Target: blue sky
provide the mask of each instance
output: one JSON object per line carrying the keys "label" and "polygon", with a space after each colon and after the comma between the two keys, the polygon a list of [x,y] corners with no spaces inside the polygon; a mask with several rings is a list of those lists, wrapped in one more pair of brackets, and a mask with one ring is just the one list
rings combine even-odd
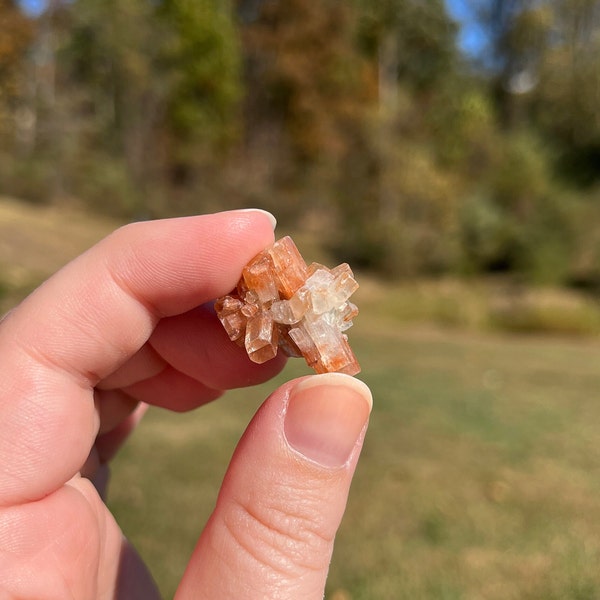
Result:
{"label": "blue sky", "polygon": [[463,51],[472,56],[479,55],[484,48],[486,42],[484,33],[478,26],[474,17],[474,11],[472,7],[472,0],[445,0],[446,5],[449,13],[461,26],[461,30],[459,36],[459,44]]}
{"label": "blue sky", "polygon": [[19,0],[21,5],[25,10],[31,14],[37,14],[41,13],[46,3],[46,0]]}
{"label": "blue sky", "polygon": [[[445,0],[449,12],[454,19],[461,24],[461,29],[459,37],[459,44],[464,52],[472,56],[479,54],[485,45],[485,38],[482,32],[477,26],[473,17],[473,11],[470,7],[473,0]],[[46,4],[46,0],[19,0],[26,11],[32,14],[39,14],[43,9]]]}

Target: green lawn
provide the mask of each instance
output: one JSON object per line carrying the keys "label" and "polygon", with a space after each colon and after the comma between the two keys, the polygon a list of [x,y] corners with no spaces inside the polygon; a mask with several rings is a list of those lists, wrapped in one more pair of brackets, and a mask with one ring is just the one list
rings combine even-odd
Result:
{"label": "green lawn", "polygon": [[[482,282],[411,282],[389,288],[362,278],[357,300],[362,312],[349,336],[364,368],[361,377],[371,385],[376,400],[371,425],[334,556],[327,593],[331,600],[512,600],[597,600],[600,596],[600,344],[589,337],[571,338],[485,334],[499,325],[509,329],[598,332],[599,312],[595,301],[556,290],[517,291],[514,301],[502,288]],[[294,360],[280,378],[259,388],[235,392],[193,414],[173,415],[160,411],[150,412],[114,465],[110,504],[126,531],[149,563],[166,598],[171,596],[198,534],[212,508],[222,476],[236,442],[260,402],[281,381],[307,372],[300,360]],[[28,289],[119,224],[86,215],[36,207],[0,198],[0,314],[12,306]],[[415,327],[414,321],[442,323],[481,333]],[[302,243],[306,256],[319,261],[319,255]]]}
{"label": "green lawn", "polygon": [[[337,600],[460,599],[589,600],[600,597],[600,431],[600,345],[594,342],[538,337],[469,335],[432,329],[401,328],[385,318],[365,315],[349,333],[363,366],[362,378],[372,386],[376,403],[364,452],[351,493],[347,513],[337,541],[326,597]],[[175,415],[153,411],[115,463],[110,505],[151,567],[166,598],[171,596],[196,538],[215,501],[217,489],[236,441],[259,403],[278,382],[235,393],[193,414]],[[293,361],[278,381],[307,372],[300,361]]]}

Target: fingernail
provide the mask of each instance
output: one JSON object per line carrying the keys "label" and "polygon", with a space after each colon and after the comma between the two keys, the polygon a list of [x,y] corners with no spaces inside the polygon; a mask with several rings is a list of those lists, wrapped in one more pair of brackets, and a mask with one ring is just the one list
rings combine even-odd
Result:
{"label": "fingernail", "polygon": [[347,463],[368,419],[372,406],[372,396],[368,386],[359,380],[344,374],[336,373],[329,373],[310,377],[300,382],[291,390],[284,425],[285,436],[290,446],[308,459],[326,467],[340,467]]}
{"label": "fingernail", "polygon": [[273,230],[275,230],[277,223],[275,216],[271,213],[265,210],[256,208],[251,208],[247,209],[240,209],[236,212],[251,212],[260,213],[267,217],[271,223]]}

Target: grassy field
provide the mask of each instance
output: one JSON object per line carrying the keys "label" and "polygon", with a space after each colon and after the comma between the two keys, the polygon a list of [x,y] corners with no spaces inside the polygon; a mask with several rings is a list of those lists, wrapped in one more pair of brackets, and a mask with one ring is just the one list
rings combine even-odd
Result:
{"label": "grassy field", "polygon": [[[554,339],[477,336],[431,330],[400,329],[366,315],[351,336],[364,365],[363,377],[373,388],[376,403],[366,444],[334,555],[327,597],[337,600],[397,599],[590,600],[600,597],[600,498],[599,369],[600,345]],[[218,486],[236,441],[259,403],[277,382],[233,394],[190,415],[171,415],[157,411],[149,414],[138,433],[116,462],[111,497],[112,508],[151,566],[166,597],[170,597],[197,536],[213,505]],[[295,361],[281,379],[305,372]]]}
{"label": "grassy field", "polygon": [[116,221],[89,215],[77,210],[59,209],[55,207],[33,205],[0,196],[0,316],[43,280],[67,262],[108,234],[120,224]]}
{"label": "grassy field", "polygon": [[[371,425],[334,555],[326,597],[332,600],[591,600],[600,598],[600,367],[600,343],[592,337],[525,335],[475,331],[461,301],[463,292],[444,289],[395,287],[386,299],[380,284],[366,280],[357,300],[363,310],[349,336],[363,366],[362,378],[373,388],[375,404]],[[223,473],[239,436],[264,397],[281,381],[307,372],[301,361],[295,360],[277,380],[250,390],[236,391],[192,414],[176,415],[152,410],[115,463],[109,503],[125,530],[150,565],[166,598],[171,596],[198,535],[213,506]],[[111,229],[112,223],[20,209],[10,203],[0,203],[0,283],[5,282],[4,304],[12,302],[31,285]],[[429,313],[416,310],[415,296],[430,304],[442,315],[435,326],[426,325]],[[470,297],[477,307],[480,293],[475,283]]]}

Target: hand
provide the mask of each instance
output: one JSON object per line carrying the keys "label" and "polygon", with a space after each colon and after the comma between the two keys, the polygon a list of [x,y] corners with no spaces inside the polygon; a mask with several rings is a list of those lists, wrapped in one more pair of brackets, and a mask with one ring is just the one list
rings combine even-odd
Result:
{"label": "hand", "polygon": [[[246,261],[274,241],[271,221],[261,211],[235,211],[213,215],[136,224],[124,227],[59,271],[0,322],[0,598],[73,599],[118,598],[148,600],[159,597],[150,576],[100,498],[107,478],[107,463],[136,424],[148,403],[179,411],[195,408],[220,396],[222,390],[266,381],[283,367],[283,358],[260,365],[251,363],[243,350],[230,342],[212,312],[201,305],[232,290]],[[240,442],[227,473],[214,512],[199,539],[177,593],[176,599],[322,598],[335,533],[341,519],[372,401],[365,385],[343,374],[303,377],[276,390],[259,410]]]}

